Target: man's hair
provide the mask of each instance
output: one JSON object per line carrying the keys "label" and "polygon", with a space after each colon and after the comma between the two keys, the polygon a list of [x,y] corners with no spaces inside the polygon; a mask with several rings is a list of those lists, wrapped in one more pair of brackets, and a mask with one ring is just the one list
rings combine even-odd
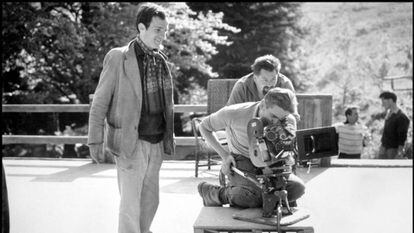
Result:
{"label": "man's hair", "polygon": [[272,55],[268,55],[270,54],[266,55],[256,58],[251,68],[254,74],[257,75],[259,74],[261,69],[268,70],[266,71],[271,71],[275,70],[278,72],[280,71],[281,67],[281,63],[279,59]]}
{"label": "man's hair", "polygon": [[379,98],[388,99],[392,99],[394,103],[397,101],[397,97],[395,93],[389,91],[385,91],[381,93],[379,97]]}
{"label": "man's hair", "polygon": [[295,113],[294,112],[298,103],[295,94],[290,90],[285,88],[275,87],[276,88],[271,88],[264,97],[264,101],[267,108],[271,107],[275,105],[279,106],[282,109],[291,113]]}
{"label": "man's hair", "polygon": [[344,123],[346,124],[349,123],[347,116],[351,115],[353,110],[355,109],[359,109],[359,107],[357,106],[351,105],[353,106],[348,106],[345,111],[345,113],[346,119]]}
{"label": "man's hair", "polygon": [[138,32],[140,32],[138,27],[139,23],[143,23],[144,24],[146,28],[148,28],[151,22],[153,17],[158,17],[163,20],[167,19],[166,18],[166,12],[164,8],[156,4],[152,3],[145,3],[141,5],[140,5],[137,12],[136,21],[136,28]]}

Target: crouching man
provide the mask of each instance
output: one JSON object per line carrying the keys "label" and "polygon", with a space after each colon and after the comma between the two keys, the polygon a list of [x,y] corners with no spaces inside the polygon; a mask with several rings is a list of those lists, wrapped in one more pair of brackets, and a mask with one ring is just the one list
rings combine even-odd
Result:
{"label": "crouching man", "polygon": [[[247,130],[247,126],[250,120],[256,117],[262,118],[270,124],[274,124],[280,121],[286,121],[294,126],[296,131],[296,121],[293,115],[297,106],[297,102],[294,93],[290,90],[276,87],[269,90],[262,100],[257,102],[248,102],[227,106],[212,114],[203,120],[200,126],[200,131],[205,139],[215,150],[221,157],[223,161],[222,168],[223,173],[229,177],[229,184],[224,187],[201,182],[198,186],[198,191],[202,197],[204,206],[221,206],[225,204],[230,204],[230,206],[245,208],[255,208],[262,207],[262,190],[253,183],[240,175],[231,171],[231,166],[235,167],[243,172],[253,176],[260,174],[261,170],[252,163],[249,156],[249,143]],[[286,188],[288,194],[287,198],[291,208],[296,206],[296,200],[304,194],[305,188],[304,182],[297,176],[292,173],[288,176]],[[230,153],[226,151],[213,135],[214,131],[225,130]]]}

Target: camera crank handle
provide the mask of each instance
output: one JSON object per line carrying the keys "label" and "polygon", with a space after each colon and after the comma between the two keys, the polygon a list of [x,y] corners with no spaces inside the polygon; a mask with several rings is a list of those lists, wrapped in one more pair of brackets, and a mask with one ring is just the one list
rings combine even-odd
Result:
{"label": "camera crank handle", "polygon": [[307,172],[308,175],[310,172],[310,171],[312,164],[311,160],[310,159],[307,163],[308,167]]}
{"label": "camera crank handle", "polygon": [[284,151],[284,149],[283,149],[278,153],[279,154],[275,156],[275,159],[279,159],[279,158],[282,154]]}
{"label": "camera crank handle", "polygon": [[233,166],[231,166],[231,170],[238,174],[239,175],[254,183],[256,186],[262,189],[262,184],[261,184],[256,180],[249,176],[245,173],[241,171],[235,167]]}

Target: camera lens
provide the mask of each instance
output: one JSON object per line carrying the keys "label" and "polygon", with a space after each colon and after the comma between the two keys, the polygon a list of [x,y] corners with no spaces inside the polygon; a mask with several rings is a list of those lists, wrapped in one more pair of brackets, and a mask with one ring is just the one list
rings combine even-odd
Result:
{"label": "camera lens", "polygon": [[265,134],[266,139],[272,142],[276,141],[278,138],[278,134],[275,129],[276,128],[269,128],[271,129],[266,129]]}

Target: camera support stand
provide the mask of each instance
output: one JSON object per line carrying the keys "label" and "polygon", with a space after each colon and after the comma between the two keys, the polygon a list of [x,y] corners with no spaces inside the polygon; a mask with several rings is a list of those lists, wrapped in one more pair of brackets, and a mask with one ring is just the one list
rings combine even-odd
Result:
{"label": "camera support stand", "polygon": [[[233,166],[232,170],[253,183],[262,190],[263,205],[261,211],[255,208],[242,210],[234,214],[232,218],[244,221],[276,226],[277,231],[281,233],[281,226],[287,226],[303,220],[309,217],[310,215],[308,211],[304,209],[298,209],[294,211],[290,208],[287,197],[288,193],[286,189],[286,180],[285,176],[291,172],[283,172],[279,174],[257,175],[255,179],[250,175],[241,171]],[[283,213],[283,204],[286,204],[287,213]]]}
{"label": "camera support stand", "polygon": [[[238,214],[232,216],[237,219],[276,226],[278,231],[281,231],[280,226],[293,224],[309,217],[309,214],[302,211],[292,211],[288,202],[287,180],[292,171],[292,167],[294,164],[295,131],[294,127],[284,120],[272,125],[266,125],[267,123],[264,119],[254,118],[247,124],[247,131],[249,143],[249,156],[254,166],[261,169],[261,173],[254,177],[241,171],[235,167],[231,167],[233,171],[252,182],[262,190],[262,198],[263,200],[261,213],[259,216],[243,215],[242,211]],[[284,214],[284,205],[287,211]]]}

